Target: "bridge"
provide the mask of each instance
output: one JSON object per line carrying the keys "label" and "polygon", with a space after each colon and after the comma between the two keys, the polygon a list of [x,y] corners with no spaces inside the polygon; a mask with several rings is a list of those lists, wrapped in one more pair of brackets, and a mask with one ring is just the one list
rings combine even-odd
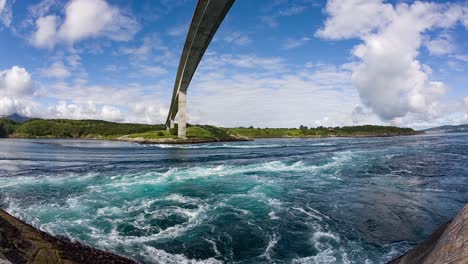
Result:
{"label": "bridge", "polygon": [[166,122],[166,129],[174,128],[174,120],[178,114],[178,137],[182,139],[186,139],[186,110],[186,100],[187,90],[193,76],[204,54],[216,32],[222,22],[233,4],[236,0],[199,0],[196,7],[187,36],[177,72],[170,108]]}

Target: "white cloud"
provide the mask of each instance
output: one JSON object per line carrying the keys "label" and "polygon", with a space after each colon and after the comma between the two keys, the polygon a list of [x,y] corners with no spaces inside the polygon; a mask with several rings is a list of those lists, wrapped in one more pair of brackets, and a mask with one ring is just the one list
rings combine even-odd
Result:
{"label": "white cloud", "polygon": [[52,15],[48,16],[42,17],[36,20],[37,31],[34,32],[31,39],[32,44],[37,47],[42,48],[48,48],[50,49],[54,47],[56,39],[57,29],[57,17]]}
{"label": "white cloud", "polygon": [[[358,38],[363,41],[353,49],[352,54],[358,59],[357,64],[353,66],[353,73],[352,77],[353,85],[358,91],[363,104],[372,109],[382,120],[394,120],[401,118],[410,113],[423,114],[427,116],[437,117],[440,113],[440,104],[439,99],[447,89],[443,83],[430,80],[431,70],[428,66],[421,63],[417,58],[419,50],[422,44],[422,34],[432,29],[453,27],[460,18],[460,6],[452,5],[416,2],[410,5],[403,3],[393,6],[380,0],[365,1],[361,0],[330,0],[327,5],[328,18],[323,29],[319,30],[315,35],[329,39]],[[459,17],[453,17],[454,13]]]}
{"label": "white cloud", "polygon": [[291,5],[286,8],[279,11],[278,14],[280,16],[290,16],[302,13],[303,11],[307,9],[307,7],[303,5]]}
{"label": "white cloud", "polygon": [[298,39],[294,39],[290,38],[284,43],[283,48],[286,49],[293,49],[304,45],[311,40],[311,39],[307,37],[305,37]]}
{"label": "white cloud", "polygon": [[[130,56],[130,61],[131,65],[137,68],[138,70],[132,72],[129,76],[138,76],[142,74],[147,76],[160,75],[167,73],[167,70],[162,66],[172,63],[174,60],[173,55],[169,48],[165,45],[157,35],[153,35],[144,37],[141,45],[134,47],[124,47],[119,49],[118,54],[122,55],[126,55]],[[157,65],[154,65],[156,61]]]}
{"label": "white cloud", "polygon": [[468,6],[465,5],[463,8],[462,22],[466,29],[467,27],[468,29]]}
{"label": "white cloud", "polygon": [[455,41],[454,40],[450,35],[446,34],[443,34],[437,38],[433,39],[430,39],[425,42],[425,44],[431,55],[437,55],[437,56],[450,54],[456,51]]}
{"label": "white cloud", "polygon": [[251,42],[250,38],[246,34],[239,32],[231,32],[231,33],[224,37],[223,39],[226,43],[231,44],[242,46],[244,46],[250,43]]}
{"label": "white cloud", "polygon": [[0,13],[2,13],[2,12],[5,8],[6,4],[6,0],[0,0]]}
{"label": "white cloud", "polygon": [[111,106],[105,105],[99,106],[92,102],[89,102],[85,104],[80,104],[68,103],[63,101],[54,106],[50,106],[47,111],[47,117],[52,118],[58,118],[81,119],[96,119],[112,121],[118,122],[124,120],[122,112],[118,108]]}
{"label": "white cloud", "polygon": [[341,39],[355,37],[359,37],[366,35],[388,23],[394,15],[394,11],[391,4],[384,4],[382,0],[329,0],[326,7],[326,12],[330,17],[326,20],[324,28],[317,31],[316,35],[323,38],[332,39]]}
{"label": "white cloud", "polygon": [[72,0],[67,6],[65,12],[66,19],[60,29],[60,34],[63,39],[70,42],[74,42],[85,38],[103,35],[113,40],[122,41],[129,40],[136,32],[138,28],[137,22],[133,19],[123,14],[117,7],[111,6],[104,0]]}
{"label": "white cloud", "polygon": [[[193,123],[207,123],[226,126],[248,126],[252,125],[266,127],[297,127],[302,124],[315,127],[315,121],[320,121],[324,116],[328,116],[332,125],[352,124],[350,114],[359,100],[357,93],[351,89],[351,74],[347,70],[328,65],[307,68],[303,67],[289,71],[277,70],[277,68],[288,67],[280,60],[249,55],[228,56],[209,53],[200,67],[197,75],[194,79],[188,92],[188,105],[189,121]],[[276,61],[268,67],[257,66],[254,62],[265,62],[267,61]],[[255,72],[249,71],[250,67],[257,68]],[[213,67],[217,68],[216,72],[211,71]],[[238,64],[232,62],[244,61]]]}
{"label": "white cloud", "polygon": [[[139,29],[139,25],[135,19],[129,15],[125,14],[118,8],[109,4],[104,0],[72,0],[66,5],[63,23],[60,24],[57,16],[51,15],[38,18],[36,21],[37,30],[33,33],[31,41],[35,46],[51,48],[58,42],[63,42],[71,44],[87,38],[105,37],[115,41],[127,41],[131,39]],[[45,5],[44,10],[49,10],[51,6]]]}
{"label": "white cloud", "polygon": [[7,27],[9,27],[11,23],[12,19],[12,6],[14,1],[8,3],[7,0],[0,0],[0,22],[1,22]]}
{"label": "white cloud", "polygon": [[33,5],[28,8],[29,12],[33,18],[36,18],[44,16],[59,5],[59,0],[43,0],[38,3],[34,5]]}
{"label": "white cloud", "polygon": [[34,116],[37,111],[35,108],[36,107],[35,103],[29,100],[11,97],[7,97],[4,96],[0,97],[0,116],[7,116],[16,113],[26,116]]}
{"label": "white cloud", "polygon": [[31,75],[27,71],[26,69],[17,66],[13,66],[12,68],[8,70],[0,71],[0,94],[6,95],[17,96],[27,95],[33,93],[33,83]]}
{"label": "white cloud", "polygon": [[463,61],[468,62],[468,54],[457,54],[459,55],[455,55],[454,57],[459,60]]}
{"label": "white cloud", "polygon": [[208,52],[203,59],[201,67],[208,68],[214,70],[220,69],[219,67],[228,65],[240,68],[251,69],[264,70],[268,70],[272,73],[275,71],[279,71],[286,70],[283,59],[279,57],[270,57],[264,58],[249,54],[236,55],[226,54],[220,54],[212,53]]}
{"label": "white cloud", "polygon": [[72,74],[70,72],[64,64],[60,61],[57,61],[55,62],[47,68],[41,70],[42,75],[46,77],[53,78],[63,79],[68,77]]}
{"label": "white cloud", "polygon": [[[65,83],[57,83],[54,85],[47,85],[48,90],[42,91],[41,96],[49,98],[49,100],[58,102],[51,105],[40,115],[45,118],[61,118],[84,119],[97,119],[120,122],[133,122],[142,123],[159,124],[164,122],[168,111],[166,104],[159,102],[162,97],[158,92],[162,86],[167,87],[167,84],[159,84],[156,86],[147,87],[141,86],[123,86],[119,87],[107,86],[96,86],[76,85],[70,86]],[[102,96],[111,94],[113,96]],[[169,95],[164,96],[169,98]]]}
{"label": "white cloud", "polygon": [[169,28],[169,29],[167,32],[167,34],[173,37],[180,37],[186,35],[187,32],[189,27],[187,24],[182,24],[177,26]]}
{"label": "white cloud", "polygon": [[32,78],[26,69],[17,66],[13,66],[11,69],[0,71],[0,115],[9,115],[14,113],[18,113],[30,116],[34,112],[34,108],[36,104],[32,101],[30,99],[34,92],[34,87]]}
{"label": "white cloud", "polygon": [[132,56],[137,59],[146,60],[153,51],[157,50],[161,51],[162,49],[163,51],[168,50],[168,49],[157,35],[152,35],[154,36],[148,36],[144,37],[141,45],[137,47],[124,47],[119,50],[119,53],[124,55],[128,55]]}
{"label": "white cloud", "polygon": [[273,28],[277,27],[279,25],[278,18],[283,17],[287,17],[299,14],[303,12],[307,9],[307,5],[295,4],[288,4],[286,8],[281,9],[274,13],[268,16],[262,16],[261,18],[262,22],[266,23],[269,26]]}

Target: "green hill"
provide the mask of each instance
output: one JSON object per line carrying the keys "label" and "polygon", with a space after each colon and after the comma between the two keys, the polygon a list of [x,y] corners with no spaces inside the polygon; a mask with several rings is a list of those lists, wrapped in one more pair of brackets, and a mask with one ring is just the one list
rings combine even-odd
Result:
{"label": "green hill", "polygon": [[164,125],[150,125],[140,124],[118,123],[96,120],[78,120],[56,119],[45,120],[41,119],[35,119],[19,124],[17,123],[13,134],[9,136],[32,138],[39,137],[62,138],[91,138],[100,137],[105,138],[145,132],[164,129]]}
{"label": "green hill", "polygon": [[420,133],[410,128],[403,128],[388,126],[375,126],[371,125],[359,126],[350,126],[329,128],[325,127],[310,128],[303,126],[296,128],[245,128],[241,127],[235,128],[223,128],[207,125],[187,125],[187,131],[188,141],[182,141],[177,138],[177,128],[167,131],[163,125],[154,125],[123,123],[117,123],[98,120],[39,119],[35,119],[29,120],[23,123],[19,123],[5,119],[0,119],[0,137],[35,138],[87,138],[110,139],[150,143],[166,142],[171,143],[196,142],[224,141],[237,140],[249,140],[255,138],[312,137],[355,137],[378,136],[412,135]]}
{"label": "green hill", "polygon": [[419,134],[411,128],[404,128],[389,126],[364,125],[362,126],[355,126],[333,127],[328,128],[326,127],[309,128],[305,126],[301,126],[300,128],[252,128],[254,127],[246,128],[230,128],[229,130],[240,135],[257,138],[299,137],[355,137],[378,136],[386,136],[409,135]]}

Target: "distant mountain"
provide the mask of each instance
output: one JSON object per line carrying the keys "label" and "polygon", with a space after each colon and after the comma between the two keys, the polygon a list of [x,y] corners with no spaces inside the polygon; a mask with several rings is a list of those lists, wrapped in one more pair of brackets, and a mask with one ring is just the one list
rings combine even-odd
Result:
{"label": "distant mountain", "polygon": [[423,130],[424,132],[429,133],[457,133],[468,132],[468,124],[464,124],[462,125],[448,125],[431,128]]}
{"label": "distant mountain", "polygon": [[23,116],[16,113],[6,116],[0,116],[0,118],[3,118],[11,120],[15,122],[20,123],[27,121],[31,119],[30,117]]}

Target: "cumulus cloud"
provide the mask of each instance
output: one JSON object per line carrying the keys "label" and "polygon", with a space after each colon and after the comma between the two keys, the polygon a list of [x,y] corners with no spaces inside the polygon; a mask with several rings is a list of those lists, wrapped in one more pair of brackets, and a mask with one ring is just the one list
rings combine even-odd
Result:
{"label": "cumulus cloud", "polygon": [[[455,5],[415,2],[411,4],[401,3],[395,6],[385,3],[381,0],[329,0],[326,9],[329,16],[324,27],[316,32],[317,36],[328,39],[337,39],[358,38],[363,42],[353,48],[352,53],[357,60],[357,64],[353,65],[352,83],[359,93],[363,104],[371,109],[384,121],[400,119],[409,113],[415,113],[435,116],[439,115],[439,98],[444,94],[446,87],[443,83],[430,80],[432,69],[417,59],[419,50],[423,42],[423,33],[438,28],[446,29],[452,27],[460,20],[463,13],[460,6]],[[432,44],[432,51],[439,54],[447,51],[437,50]]]}
{"label": "cumulus cloud", "polygon": [[378,28],[384,26],[390,22],[394,14],[394,10],[391,4],[384,4],[382,0],[331,0],[327,2],[326,11],[330,18],[326,20],[324,28],[317,31],[316,35],[323,38],[332,39],[342,39],[354,37],[360,37],[368,34],[374,31]]}
{"label": "cumulus cloud", "polygon": [[62,101],[56,105],[48,107],[47,115],[48,117],[57,118],[80,119],[96,119],[112,121],[118,122],[123,120],[123,115],[121,111],[117,108],[112,106],[105,105],[99,106],[92,102],[89,102],[85,104],[81,104],[69,103]]}
{"label": "cumulus cloud", "polygon": [[11,69],[0,71],[0,93],[4,95],[13,96],[20,96],[24,95],[31,94],[33,90],[33,82],[31,76],[26,69],[17,66],[13,66]]}
{"label": "cumulus cloud", "polygon": [[55,44],[57,31],[57,17],[52,15],[41,17],[36,20],[37,31],[33,33],[31,41],[34,46],[42,48],[52,48]]}
{"label": "cumulus cloud", "polygon": [[34,112],[35,103],[30,100],[30,98],[33,94],[34,90],[32,77],[25,69],[14,65],[11,69],[0,71],[0,115],[7,115],[15,113],[20,113],[28,116]]}
{"label": "cumulus cloud", "polygon": [[7,116],[16,113],[20,114],[24,116],[34,117],[38,112],[37,111],[37,105],[34,101],[26,99],[22,99],[9,97],[0,97],[0,116]]}
{"label": "cumulus cloud", "polygon": [[71,44],[84,39],[99,37],[105,37],[115,41],[129,41],[139,29],[139,25],[135,19],[131,16],[122,12],[119,8],[108,4],[105,0],[71,0],[65,7],[64,21],[59,21],[57,16],[52,15],[41,17],[36,20],[36,30],[32,35],[31,41],[36,47],[47,48],[51,48],[58,42],[63,42]]}

